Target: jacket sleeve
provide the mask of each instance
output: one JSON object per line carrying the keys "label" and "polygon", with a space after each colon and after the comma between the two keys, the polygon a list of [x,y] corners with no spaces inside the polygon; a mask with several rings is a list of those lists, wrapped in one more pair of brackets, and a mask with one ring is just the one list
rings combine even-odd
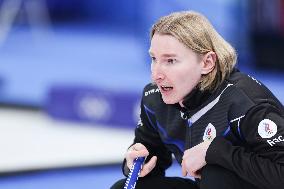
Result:
{"label": "jacket sleeve", "polygon": [[[165,175],[165,171],[172,163],[172,157],[171,153],[166,147],[162,141],[159,134],[155,128],[156,128],[156,123],[154,115],[151,114],[145,107],[142,98],[141,107],[140,119],[138,122],[137,126],[135,130],[135,135],[134,142],[133,144],[137,143],[141,143],[146,147],[149,152],[149,156],[146,158],[146,162],[150,160],[152,156],[157,156],[157,162],[155,168],[146,176],[163,176]],[[128,174],[129,170],[126,165],[126,161],[124,160],[123,167],[123,171],[124,175]]]}
{"label": "jacket sleeve", "polygon": [[244,140],[244,146],[235,146],[223,137],[216,137],[209,146],[206,156],[206,162],[209,164],[216,164],[233,171],[240,177],[250,183],[260,188],[269,188],[278,189],[283,188],[284,184],[284,117],[282,109],[269,104],[260,104],[250,110],[249,111],[240,123],[240,133]]}

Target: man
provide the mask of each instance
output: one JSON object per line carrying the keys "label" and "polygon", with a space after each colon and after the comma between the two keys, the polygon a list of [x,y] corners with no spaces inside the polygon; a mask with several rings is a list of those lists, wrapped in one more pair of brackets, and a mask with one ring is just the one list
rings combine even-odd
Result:
{"label": "man", "polygon": [[[126,176],[136,157],[148,156],[141,172],[136,188],[156,188],[171,189],[175,188],[198,189],[247,188],[251,189],[274,188],[283,188],[284,182],[284,107],[263,84],[255,79],[238,71],[235,67],[237,57],[235,51],[215,30],[204,16],[195,12],[189,11],[173,13],[160,19],[152,28],[151,35],[151,45],[149,51],[152,60],[151,67],[153,83],[147,85],[144,90],[141,105],[141,119],[135,131],[134,143],[128,148],[123,166],[123,171]],[[165,177],[165,170],[172,164],[172,153],[181,165],[182,175],[194,177],[195,181],[180,177]],[[125,178],[112,186],[113,189],[123,188]]]}

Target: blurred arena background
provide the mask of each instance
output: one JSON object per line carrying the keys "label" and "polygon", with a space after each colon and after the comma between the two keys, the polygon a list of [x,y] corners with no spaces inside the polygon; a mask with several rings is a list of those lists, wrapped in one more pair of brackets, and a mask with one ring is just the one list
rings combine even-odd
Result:
{"label": "blurred arena background", "polygon": [[[154,0],[150,1],[140,0],[9,0],[0,0],[0,178],[0,188],[11,189],[58,188],[79,189],[99,189],[108,188],[117,180],[123,177],[120,167],[126,149],[131,144],[139,110],[139,99],[144,85],[150,81],[150,63],[147,52],[149,47],[148,34],[150,27],[159,17],[174,11],[187,10],[196,10],[207,16],[218,31],[237,49],[239,58],[237,67],[266,84],[279,99],[284,103],[284,61],[282,57],[284,50],[284,0],[217,0],[213,1],[209,0]],[[179,166],[175,164],[166,174],[181,176]]]}

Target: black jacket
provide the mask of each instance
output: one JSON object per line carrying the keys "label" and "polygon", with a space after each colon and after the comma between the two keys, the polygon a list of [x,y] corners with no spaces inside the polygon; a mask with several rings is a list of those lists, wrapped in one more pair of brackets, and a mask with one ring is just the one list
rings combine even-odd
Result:
{"label": "black jacket", "polygon": [[228,79],[224,81],[220,87],[212,93],[205,91],[201,92],[197,90],[192,91],[184,100],[184,109],[178,105],[180,104],[168,105],[163,102],[160,92],[156,85],[152,84],[148,84],[144,89],[142,98],[140,120],[136,129],[134,143],[141,143],[145,145],[150,153],[147,159],[150,159],[154,154],[159,158],[156,167],[148,176],[159,175],[164,175],[166,170],[172,163],[172,153],[180,164],[185,150],[198,144],[205,140],[213,140],[207,151],[206,158],[207,164],[215,164],[223,167],[235,172],[238,176],[260,188],[284,188],[284,107],[265,86],[255,79],[236,70],[234,70]]}

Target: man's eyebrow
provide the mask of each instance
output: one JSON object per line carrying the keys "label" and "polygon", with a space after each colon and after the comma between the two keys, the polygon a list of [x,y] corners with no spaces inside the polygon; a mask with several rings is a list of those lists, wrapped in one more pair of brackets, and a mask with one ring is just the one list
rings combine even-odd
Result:
{"label": "man's eyebrow", "polygon": [[[170,57],[176,57],[178,56],[174,53],[165,53],[167,54],[162,54],[162,57],[167,57],[165,58]],[[150,55],[154,56],[154,53],[150,51],[148,51]]]}
{"label": "man's eyebrow", "polygon": [[163,54],[162,57],[176,57],[177,55],[173,53],[166,53],[168,54]]}

